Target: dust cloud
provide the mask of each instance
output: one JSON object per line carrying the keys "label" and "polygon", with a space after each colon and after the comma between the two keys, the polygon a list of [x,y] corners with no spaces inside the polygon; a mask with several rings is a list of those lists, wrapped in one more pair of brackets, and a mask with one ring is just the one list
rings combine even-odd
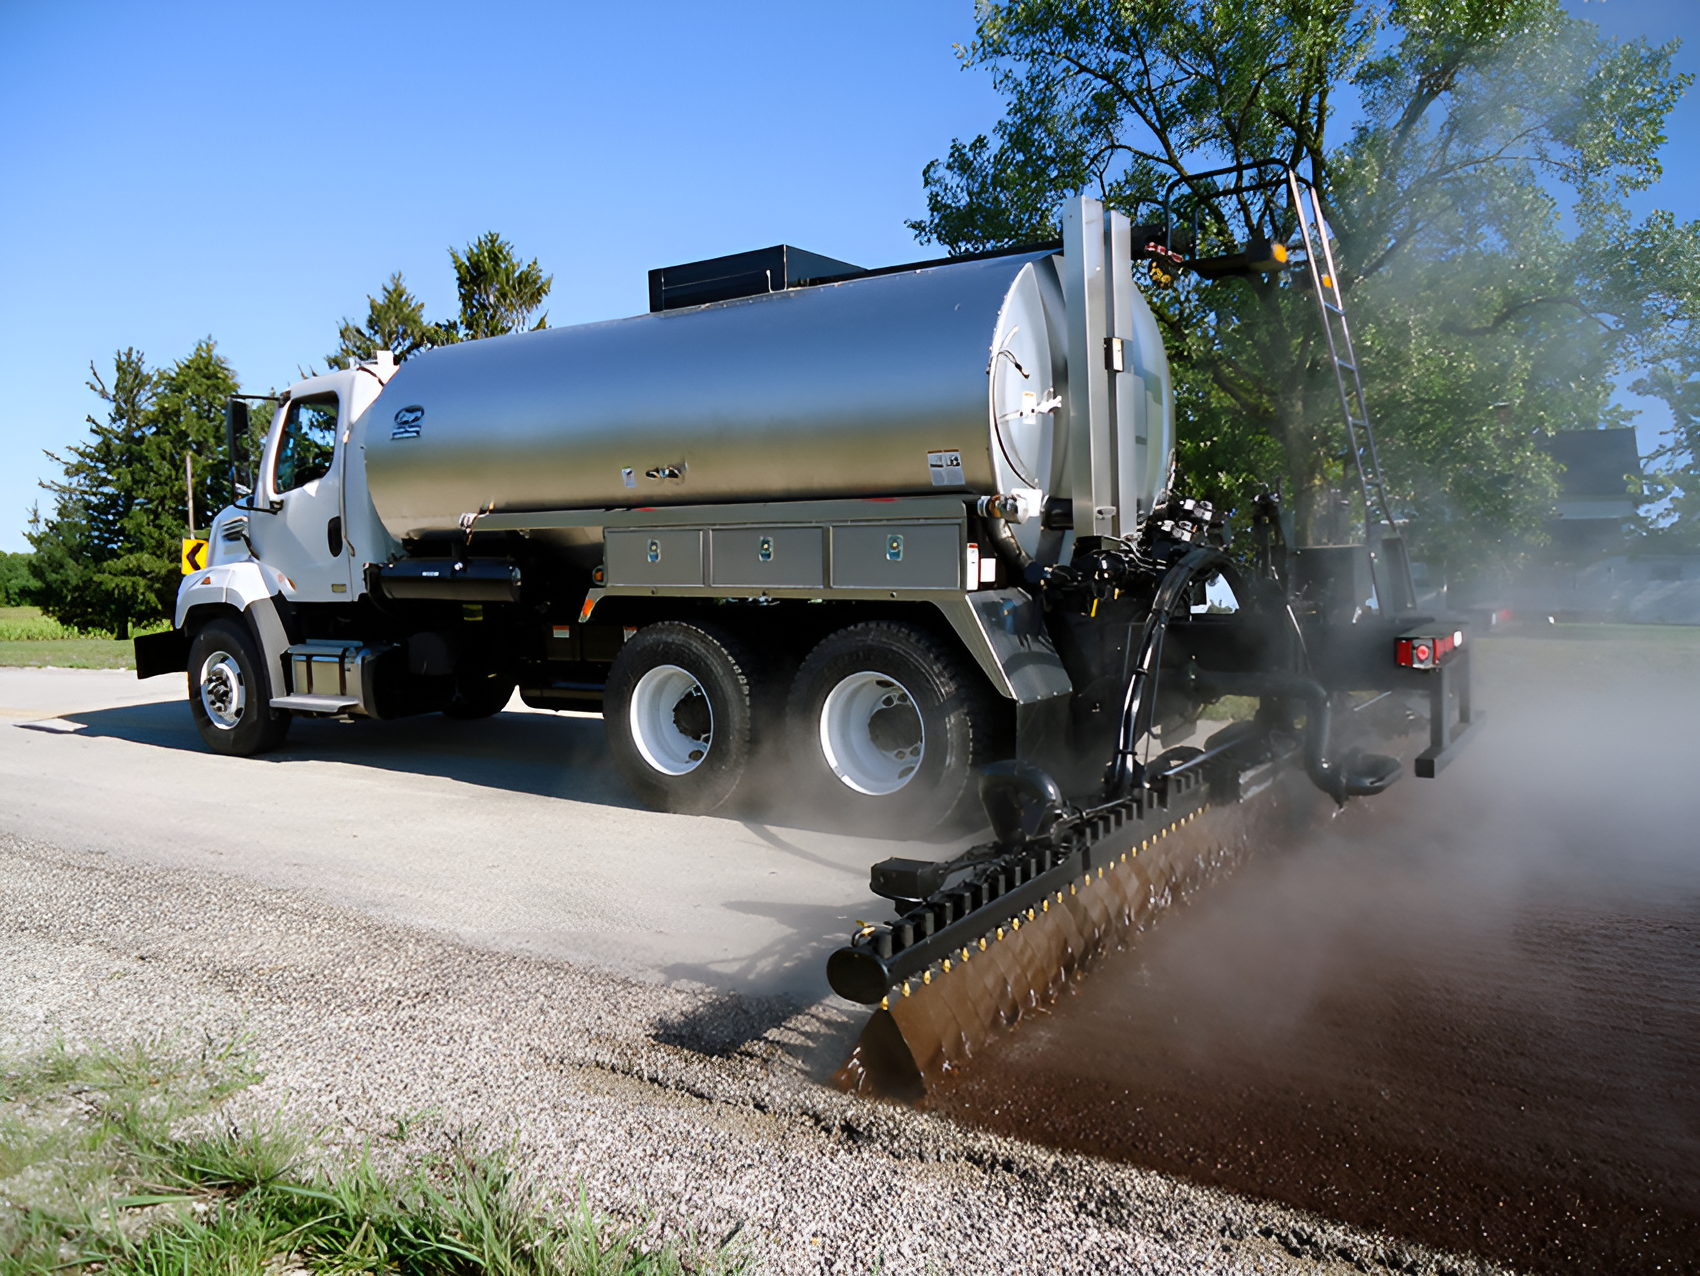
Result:
{"label": "dust cloud", "polygon": [[1476,650],[1478,701],[1489,713],[1481,737],[1435,782],[1408,777],[1382,798],[1358,802],[1295,847],[1274,848],[1164,921],[928,1101],[963,1121],[1166,1171],[1528,1270],[1700,1271],[1700,631],[1561,628],[1482,642]]}

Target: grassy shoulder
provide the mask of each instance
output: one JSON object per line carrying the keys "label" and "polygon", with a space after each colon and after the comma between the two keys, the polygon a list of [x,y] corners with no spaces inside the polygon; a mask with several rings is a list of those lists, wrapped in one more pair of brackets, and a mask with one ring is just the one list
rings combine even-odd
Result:
{"label": "grassy shoulder", "polygon": [[523,1276],[542,1273],[647,1276],[742,1270],[742,1262],[723,1248],[644,1244],[644,1232],[599,1215],[581,1199],[576,1208],[552,1209],[510,1158],[457,1147],[449,1152],[374,1159],[370,1152],[337,1159],[285,1124],[243,1130],[220,1116],[224,1100],[259,1079],[247,1054],[235,1044],[187,1050],[156,1043],[113,1049],[97,1045],[56,1048],[0,1063],[0,1276],[47,1272],[136,1276],[338,1272],[460,1273]]}
{"label": "grassy shoulder", "polygon": [[0,667],[54,667],[100,669],[134,669],[134,652],[130,642],[98,638],[75,638],[65,640],[41,641],[0,640]]}
{"label": "grassy shoulder", "polygon": [[[118,640],[105,633],[80,631],[60,624],[33,607],[0,607],[0,666],[48,666],[103,669],[125,669],[135,667],[131,640]],[[138,634],[166,627],[165,621],[137,628]]]}

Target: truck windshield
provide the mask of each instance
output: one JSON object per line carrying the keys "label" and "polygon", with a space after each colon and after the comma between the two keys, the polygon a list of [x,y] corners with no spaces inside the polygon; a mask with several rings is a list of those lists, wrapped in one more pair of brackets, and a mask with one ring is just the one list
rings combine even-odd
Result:
{"label": "truck windshield", "polygon": [[327,474],[333,458],[338,409],[336,396],[328,395],[290,401],[278,448],[274,482],[276,492],[283,493],[303,486]]}

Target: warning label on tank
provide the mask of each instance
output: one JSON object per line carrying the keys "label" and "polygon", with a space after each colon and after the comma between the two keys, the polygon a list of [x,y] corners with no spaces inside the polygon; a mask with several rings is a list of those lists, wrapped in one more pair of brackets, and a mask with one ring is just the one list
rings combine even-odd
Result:
{"label": "warning label on tank", "polygon": [[959,451],[936,451],[928,453],[928,465],[932,486],[961,486],[965,484],[961,455]]}

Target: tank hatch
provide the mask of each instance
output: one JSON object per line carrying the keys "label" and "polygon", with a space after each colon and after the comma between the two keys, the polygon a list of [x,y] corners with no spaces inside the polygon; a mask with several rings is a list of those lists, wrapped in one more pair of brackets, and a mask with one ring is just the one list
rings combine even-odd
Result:
{"label": "tank hatch", "polygon": [[861,267],[783,244],[649,271],[650,312],[657,312],[776,292],[809,284],[846,278],[865,273]]}

